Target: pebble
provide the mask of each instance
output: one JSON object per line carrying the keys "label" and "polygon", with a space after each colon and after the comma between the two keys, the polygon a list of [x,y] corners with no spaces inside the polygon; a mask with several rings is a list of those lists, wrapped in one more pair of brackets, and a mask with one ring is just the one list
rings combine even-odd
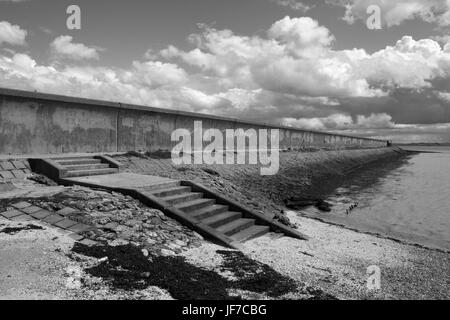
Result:
{"label": "pebble", "polygon": [[175,255],[175,252],[171,250],[163,249],[161,249],[161,254],[164,256],[171,256]]}
{"label": "pebble", "polygon": [[119,239],[121,238],[117,239],[116,239],[110,242],[109,243],[110,246],[117,246],[126,245],[130,243],[124,239]]}
{"label": "pebble", "polygon": [[175,244],[182,247],[186,246],[186,242],[176,239],[174,242]]}

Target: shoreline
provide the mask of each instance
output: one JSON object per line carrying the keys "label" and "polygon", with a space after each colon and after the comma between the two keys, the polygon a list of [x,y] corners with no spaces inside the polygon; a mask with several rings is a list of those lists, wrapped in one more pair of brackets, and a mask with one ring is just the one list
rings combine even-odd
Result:
{"label": "shoreline", "polygon": [[[334,242],[341,243],[339,231],[335,233],[335,238],[330,238],[325,234],[320,234],[313,228],[307,231],[303,229],[305,225],[313,225],[322,229],[335,228],[346,234],[347,240],[350,243],[361,237],[367,240],[367,246],[362,251],[371,250],[372,243],[382,243],[386,248],[386,255],[394,251],[401,255],[414,256],[414,260],[421,260],[420,264],[409,263],[408,276],[411,277],[410,283],[415,283],[419,289],[413,290],[417,295],[421,295],[421,276],[413,268],[418,268],[425,263],[432,270],[436,268],[429,262],[425,262],[427,256],[434,256],[433,260],[442,266],[435,272],[444,279],[448,277],[445,268],[449,268],[448,257],[448,251],[430,247],[396,238],[359,230],[309,217],[300,217],[291,213],[283,206],[281,194],[285,197],[295,193],[295,189],[299,193],[306,192],[310,195],[321,196],[331,191],[339,184],[339,180],[350,172],[357,172],[371,166],[390,159],[405,157],[415,153],[396,148],[351,150],[339,151],[321,151],[310,153],[281,153],[280,172],[276,177],[262,177],[256,174],[257,169],[245,165],[230,169],[225,166],[183,166],[181,170],[172,166],[164,159],[142,159],[126,156],[117,156],[119,161],[128,162],[127,166],[130,171],[149,174],[157,174],[176,179],[193,179],[226,194],[262,212],[283,210],[292,224],[299,223],[299,231],[305,233],[314,241],[317,236],[324,238],[332,246]],[[373,295],[366,292],[361,282],[366,277],[365,270],[362,274],[358,273],[359,282],[358,289],[361,295],[355,297],[352,293],[352,289],[348,288],[339,294],[341,298],[401,298],[414,298],[405,293],[398,296],[393,295],[389,297],[378,294]],[[258,259],[264,256],[263,262],[268,262],[277,269],[276,259],[267,258],[263,253],[259,252],[258,247],[272,248],[279,240],[262,237],[248,242],[260,244],[252,247],[257,254],[251,257]],[[364,253],[359,254],[352,252],[357,260],[365,260]],[[285,246],[295,246],[297,242],[284,239]],[[450,289],[443,293],[438,293],[438,297],[450,297]],[[401,264],[396,254],[391,254],[392,262]],[[319,285],[312,277],[305,276],[311,284]],[[347,266],[349,270],[354,269],[354,261],[350,261]],[[320,182],[325,180],[329,184],[324,188]],[[402,287],[402,283],[398,281],[393,287]],[[194,250],[191,254],[196,255],[204,254]],[[319,245],[324,251],[326,246]],[[316,254],[320,257],[320,249]],[[346,252],[340,252],[344,257]],[[324,286],[324,290],[331,289]],[[294,171],[298,176],[293,176]],[[344,281],[340,275],[340,281]]]}
{"label": "shoreline", "polygon": [[407,239],[402,238],[391,235],[380,233],[373,231],[359,229],[359,228],[346,225],[343,223],[335,222],[323,219],[323,218],[304,215],[294,210],[291,210],[293,213],[298,214],[303,218],[317,221],[334,226],[342,228],[359,233],[373,236],[382,239],[384,239],[410,246],[411,246],[423,249],[436,251],[441,253],[450,254],[450,250],[443,248],[439,247],[435,247],[417,242],[411,241]]}
{"label": "shoreline", "polygon": [[290,151],[280,153],[280,171],[274,176],[260,176],[260,165],[182,165],[176,166],[167,158],[154,158],[150,156],[131,154],[113,156],[116,160],[122,163],[125,171],[134,173],[154,175],[179,180],[193,180],[224,194],[232,199],[250,207],[254,210],[272,218],[286,209],[284,199],[301,194],[303,197],[319,198],[337,186],[341,178],[362,167],[384,160],[401,157],[407,154],[399,148],[386,148],[330,151],[320,150],[313,152]]}
{"label": "shoreline", "polygon": [[[366,167],[380,161],[405,156],[405,153],[394,148],[379,149],[280,153],[282,169],[278,177],[261,177],[256,166],[173,166],[169,159],[155,159],[133,155],[116,155],[115,158],[123,163],[127,171],[165,176],[177,179],[192,179],[211,187],[244,204],[296,226],[311,239],[305,241],[271,233],[244,243],[241,252],[227,249],[196,237],[192,232],[153,209],[148,209],[159,218],[156,228],[167,231],[152,232],[154,239],[165,251],[151,253],[154,260],[147,265],[138,259],[139,270],[124,275],[126,279],[144,275],[150,286],[145,289],[131,287],[127,289],[113,287],[114,275],[102,257],[107,256],[127,264],[129,251],[140,253],[139,247],[124,247],[122,241],[115,240],[98,250],[80,247],[73,240],[42,225],[45,230],[27,230],[14,235],[0,234],[0,241],[7,244],[0,252],[3,258],[18,250],[30,251],[26,256],[16,255],[9,264],[0,265],[7,274],[13,272],[16,278],[0,279],[5,285],[0,297],[15,298],[7,290],[12,287],[22,288],[20,298],[109,299],[182,299],[186,293],[192,300],[197,294],[189,287],[193,284],[185,281],[178,288],[173,273],[184,279],[186,273],[195,272],[204,283],[200,289],[212,288],[209,281],[220,283],[209,298],[278,299],[448,299],[450,295],[449,282],[450,259],[447,252],[417,246],[301,216],[283,206],[282,199],[298,190],[311,190],[312,194],[327,191],[351,169]],[[82,208],[90,208],[86,217],[97,223],[104,223],[105,218],[113,218],[110,205],[120,212],[122,204],[116,202],[120,195],[81,187],[46,187],[26,181],[14,182],[18,189],[10,191],[12,199],[37,198],[34,203],[59,203],[62,198],[68,204],[76,201]],[[121,237],[130,234],[130,242],[139,245],[141,232],[132,231],[141,215],[141,208],[138,201],[127,199],[136,214],[118,219]],[[75,266],[81,270],[85,286],[74,291],[66,288],[67,272],[62,266]],[[374,265],[380,267],[382,274],[382,290],[367,290],[367,268]],[[155,263],[165,265],[167,281],[161,283],[145,276],[155,271]],[[194,239],[195,245],[186,245],[172,252],[175,235]],[[33,279],[33,291],[28,294],[25,289],[26,285],[19,279]],[[0,219],[2,227],[17,226],[17,222]],[[105,198],[109,201],[98,211],[96,200]],[[268,283],[279,288],[275,291],[257,283]],[[52,279],[47,287],[41,282],[41,277]],[[88,199],[75,197],[80,192],[85,193]],[[330,184],[324,188],[320,184],[325,179]],[[43,267],[35,266],[34,259]],[[58,196],[61,192],[66,193],[65,197]],[[159,240],[162,233],[168,236]],[[171,252],[169,257],[162,252]],[[101,269],[102,273],[91,273]],[[42,256],[42,251],[50,253]]]}
{"label": "shoreline", "polygon": [[[297,210],[290,209],[303,217],[312,219],[351,230],[387,239],[401,243],[427,249],[439,251],[445,253],[450,253],[448,242],[440,238],[431,238],[419,233],[409,232],[406,230],[396,230],[380,223],[380,225],[375,225],[369,221],[363,219],[358,219],[352,216],[345,215],[345,205],[346,201],[354,201],[357,205],[360,200],[358,196],[361,186],[349,193],[344,191],[344,194],[335,190],[329,194],[324,194],[324,199],[334,205],[333,213],[322,212],[311,206],[302,207]],[[366,178],[368,172],[372,183],[363,185],[363,188],[370,187],[377,181],[385,178],[385,176],[394,170],[401,168],[408,164],[403,161],[409,159],[413,156],[430,153],[426,152],[406,150],[408,158],[402,159],[394,163],[375,163],[373,167],[369,165],[364,168],[362,174]],[[359,176],[354,176],[350,175],[342,184],[346,186],[344,190],[350,185],[358,184],[357,180]],[[446,153],[437,151],[432,153]],[[389,168],[381,171],[380,168],[384,169],[385,167]],[[370,210],[366,207],[364,211]]]}

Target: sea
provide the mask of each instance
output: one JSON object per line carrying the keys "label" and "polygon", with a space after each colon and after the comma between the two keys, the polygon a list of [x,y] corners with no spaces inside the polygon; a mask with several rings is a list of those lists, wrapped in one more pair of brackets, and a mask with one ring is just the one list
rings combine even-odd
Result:
{"label": "sea", "polygon": [[347,176],[342,180],[342,184],[329,195],[326,200],[332,204],[331,212],[322,212],[312,206],[299,211],[300,215],[316,218],[326,222],[337,224],[353,229],[428,247],[435,248],[450,252],[450,147],[420,147],[408,146],[403,149],[421,151],[411,154],[404,158],[392,161],[384,161],[370,166],[366,169],[355,172]]}

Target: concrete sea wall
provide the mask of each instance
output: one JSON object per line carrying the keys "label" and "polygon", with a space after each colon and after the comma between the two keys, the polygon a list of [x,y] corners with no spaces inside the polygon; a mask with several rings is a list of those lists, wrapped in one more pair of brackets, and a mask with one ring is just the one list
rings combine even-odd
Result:
{"label": "concrete sea wall", "polygon": [[186,129],[193,131],[195,121],[202,121],[203,129],[215,128],[220,130],[233,129],[279,129],[280,135],[279,148],[318,147],[333,149],[360,148],[377,148],[386,146],[386,141],[340,135],[322,132],[318,132],[222,117],[172,110],[118,103],[61,96],[7,89],[0,89],[0,154],[16,155],[37,153],[46,154],[81,152],[122,152],[134,150],[154,151],[159,150],[171,150],[178,142],[171,142],[171,133],[177,129]]}

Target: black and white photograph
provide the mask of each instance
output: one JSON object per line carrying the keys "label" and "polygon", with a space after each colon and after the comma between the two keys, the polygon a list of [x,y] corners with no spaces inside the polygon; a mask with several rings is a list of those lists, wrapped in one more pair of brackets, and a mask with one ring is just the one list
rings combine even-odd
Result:
{"label": "black and white photograph", "polygon": [[44,0],[0,0],[0,300],[77,301],[143,301],[174,319],[275,319],[282,309],[299,310],[313,301],[450,300],[450,0]]}

